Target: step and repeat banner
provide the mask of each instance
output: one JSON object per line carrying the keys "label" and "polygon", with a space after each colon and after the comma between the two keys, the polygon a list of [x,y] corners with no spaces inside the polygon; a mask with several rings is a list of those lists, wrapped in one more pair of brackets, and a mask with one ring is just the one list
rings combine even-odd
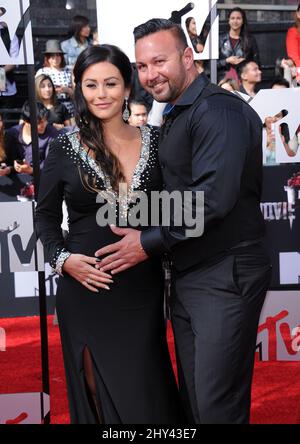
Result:
{"label": "step and repeat banner", "polygon": [[[42,251],[41,246],[36,247],[33,223],[33,204],[28,196],[32,195],[33,179],[30,175],[14,173],[7,176],[0,176],[0,292],[1,296],[0,303],[0,317],[8,317],[26,315],[39,314],[39,303],[38,298],[39,292],[37,271],[44,271],[44,266],[41,257]],[[16,1],[2,0],[0,18],[0,59],[2,65],[34,65],[34,58],[31,21],[30,20],[30,0],[20,0]],[[47,280],[47,292],[49,296],[49,305],[53,307],[56,281],[49,267],[46,266]],[[12,44],[17,49],[11,57],[9,48]],[[38,256],[42,265],[38,266]]]}
{"label": "step and repeat banner", "polygon": [[[44,270],[44,261],[43,250],[40,244],[36,242],[34,231],[34,202],[25,197],[31,186],[27,181],[32,181],[31,177],[13,174],[8,177],[0,176],[0,318],[39,314],[39,303],[38,272]],[[0,7],[0,65],[34,65],[32,30],[30,19],[30,0],[1,0]],[[42,388],[40,392],[24,393],[14,393],[14,386],[8,387],[7,381],[2,381],[0,372],[0,424],[39,424],[45,421],[50,411],[50,401],[49,394],[43,393]],[[1,327],[1,318],[0,321],[0,369],[2,359],[7,363],[6,356],[8,339],[5,329]],[[51,278],[50,270],[47,276],[49,281],[48,292],[54,299],[55,289],[55,278]],[[22,363],[11,362],[12,373],[18,378],[18,368]],[[1,79],[6,80],[2,70]],[[13,57],[10,47],[14,46]],[[41,368],[41,380],[44,375]]]}
{"label": "step and repeat banner", "polygon": [[300,361],[300,226],[300,88],[284,89],[277,90],[262,90],[252,99],[248,99],[251,106],[257,111],[263,123],[263,148],[264,178],[261,208],[266,224],[266,241],[273,268],[271,289],[268,293],[261,315],[257,341],[259,356],[263,360]]}
{"label": "step and repeat banner", "polygon": [[258,331],[257,342],[258,358],[264,361],[300,361],[300,322],[299,315],[300,291],[269,291],[262,311]]}
{"label": "step and repeat banner", "polygon": [[[39,315],[39,300],[38,271],[46,271],[46,288],[48,299],[48,304],[49,312],[53,312],[55,301],[56,285],[58,277],[53,272],[48,263],[45,264],[43,252],[43,248],[40,242],[36,243],[36,238],[34,230],[34,201],[16,202],[0,202],[0,296],[1,300],[0,305],[0,317],[7,317]],[[0,189],[1,187],[1,178],[0,176]]]}
{"label": "step and repeat banner", "polygon": [[263,134],[263,146],[264,180],[261,208],[267,226],[267,242],[273,265],[273,272],[271,289],[295,288],[299,287],[300,282],[299,278],[300,274],[299,260],[300,256],[300,151],[300,88],[284,88],[272,90],[261,90],[249,103],[258,113],[264,125]]}

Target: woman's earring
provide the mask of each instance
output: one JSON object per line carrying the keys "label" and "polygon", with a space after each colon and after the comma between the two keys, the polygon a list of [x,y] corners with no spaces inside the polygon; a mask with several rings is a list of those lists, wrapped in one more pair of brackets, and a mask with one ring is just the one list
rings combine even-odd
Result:
{"label": "woman's earring", "polygon": [[128,99],[126,96],[125,101],[125,108],[123,112],[123,120],[127,122],[130,116],[128,105]]}
{"label": "woman's earring", "polygon": [[80,118],[79,120],[79,123],[84,126],[87,126],[88,124],[87,120],[83,117],[84,118]]}

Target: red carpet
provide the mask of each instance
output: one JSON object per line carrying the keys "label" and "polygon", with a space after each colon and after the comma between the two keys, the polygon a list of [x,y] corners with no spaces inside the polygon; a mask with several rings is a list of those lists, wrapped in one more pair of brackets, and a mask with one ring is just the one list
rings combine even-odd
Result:
{"label": "red carpet", "polygon": [[[300,424],[300,362],[256,362],[252,394],[251,421],[254,424]],[[0,319],[0,327],[5,329],[7,338],[6,351],[0,353],[0,393],[36,392],[42,390],[41,373],[39,329],[39,317],[31,318]],[[53,325],[53,318],[51,315],[48,320],[49,336],[50,387],[51,393],[51,423],[62,424],[69,423],[69,419],[63,366],[58,327]],[[174,351],[173,340],[170,330],[168,336],[171,356],[174,362]]]}

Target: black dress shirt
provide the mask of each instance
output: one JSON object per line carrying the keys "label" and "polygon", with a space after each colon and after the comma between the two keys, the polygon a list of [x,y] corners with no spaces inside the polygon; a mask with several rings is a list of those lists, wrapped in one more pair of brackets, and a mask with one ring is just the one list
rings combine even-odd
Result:
{"label": "black dress shirt", "polygon": [[186,237],[186,230],[192,228],[185,225],[175,226],[173,213],[168,226],[151,227],[141,234],[141,243],[148,255],[170,252],[175,267],[180,271],[213,257],[245,241],[251,241],[262,237],[264,232],[264,223],[260,208],[260,202],[262,179],[262,126],[260,118],[247,103],[235,95],[209,83],[207,77],[201,73],[179,99],[168,116],[162,129],[162,135],[159,150],[159,157],[165,189],[170,193],[174,191],[184,192],[189,190],[193,195],[193,211],[197,210],[196,191],[204,191],[204,233],[197,237]]}

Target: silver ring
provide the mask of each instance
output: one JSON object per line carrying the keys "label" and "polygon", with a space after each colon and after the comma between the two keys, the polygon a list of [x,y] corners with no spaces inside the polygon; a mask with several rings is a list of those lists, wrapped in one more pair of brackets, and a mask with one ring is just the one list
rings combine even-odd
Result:
{"label": "silver ring", "polygon": [[89,278],[87,278],[86,281],[87,284],[91,284],[92,282],[93,281]]}

